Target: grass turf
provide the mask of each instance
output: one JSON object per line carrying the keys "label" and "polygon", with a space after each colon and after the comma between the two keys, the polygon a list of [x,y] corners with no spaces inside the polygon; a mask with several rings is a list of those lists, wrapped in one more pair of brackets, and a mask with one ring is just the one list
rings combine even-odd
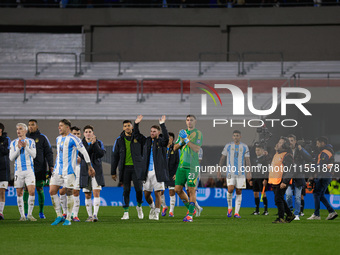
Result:
{"label": "grass turf", "polygon": [[187,210],[183,207],[175,207],[175,218],[161,217],[158,222],[148,220],[149,208],[144,207],[145,220],[138,220],[135,208],[130,208],[130,220],[124,221],[120,219],[123,213],[122,207],[101,207],[99,213],[99,222],[93,223],[87,223],[83,221],[87,218],[85,207],[80,208],[79,217],[83,222],[72,222],[72,226],[50,226],[56,216],[51,206],[45,207],[46,220],[38,219],[38,207],[35,207],[33,215],[37,218],[38,222],[19,222],[19,213],[16,206],[6,206],[4,212],[5,220],[0,221],[0,244],[1,254],[48,254],[94,254],[185,254],[329,254],[337,252],[337,243],[339,239],[337,231],[340,226],[340,220],[326,221],[327,211],[321,210],[322,221],[308,221],[307,218],[312,214],[312,210],[305,210],[306,216],[302,217],[300,221],[294,221],[289,224],[271,224],[275,217],[276,210],[271,208],[269,216],[255,216],[251,215],[253,208],[240,208],[241,219],[226,218],[226,208],[205,207],[201,217],[195,218],[193,223],[181,222]]}

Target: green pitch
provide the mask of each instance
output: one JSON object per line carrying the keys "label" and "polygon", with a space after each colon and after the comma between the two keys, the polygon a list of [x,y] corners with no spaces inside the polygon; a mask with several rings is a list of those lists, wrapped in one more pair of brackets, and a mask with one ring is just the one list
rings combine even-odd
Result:
{"label": "green pitch", "polygon": [[[80,208],[79,217],[83,222],[72,222],[72,226],[50,226],[56,216],[52,207],[46,207],[45,211],[47,219],[34,222],[18,222],[19,214],[16,206],[8,206],[4,209],[5,220],[0,222],[0,244],[1,254],[7,255],[12,254],[44,254],[48,255],[57,254],[88,254],[92,255],[117,254],[263,254],[334,254],[338,252],[338,248],[340,220],[326,221],[327,211],[321,210],[322,221],[309,221],[305,219],[312,214],[312,210],[305,210],[306,216],[302,217],[300,221],[294,221],[289,224],[272,224],[271,221],[275,219],[276,210],[270,209],[270,216],[251,216],[252,208],[241,208],[242,219],[226,218],[226,208],[205,207],[201,217],[195,218],[193,223],[181,222],[187,211],[182,207],[175,207],[175,218],[161,217],[158,222],[148,220],[149,208],[144,207],[145,220],[138,220],[135,208],[130,208],[130,220],[124,221],[120,220],[124,210],[119,207],[101,207],[99,213],[99,222],[93,223],[85,223],[86,215],[85,207]],[[34,210],[34,216],[38,219],[38,206]]]}

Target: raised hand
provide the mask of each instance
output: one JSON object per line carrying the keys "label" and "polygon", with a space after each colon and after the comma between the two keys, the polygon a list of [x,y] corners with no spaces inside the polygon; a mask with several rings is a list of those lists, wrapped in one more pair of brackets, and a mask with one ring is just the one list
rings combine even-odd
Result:
{"label": "raised hand", "polygon": [[26,142],[24,142],[20,140],[19,139],[18,146],[19,149],[27,147],[26,146]]}
{"label": "raised hand", "polygon": [[138,115],[135,121],[136,124],[140,123],[142,120],[143,119],[143,115]]}
{"label": "raised hand", "polygon": [[187,134],[185,130],[183,128],[181,131],[180,129],[179,135],[182,139],[186,139],[187,138]]}
{"label": "raised hand", "polygon": [[97,140],[95,135],[93,134],[91,141],[92,144],[94,144]]}
{"label": "raised hand", "polygon": [[164,114],[159,120],[159,124],[161,124],[165,123],[166,117]]}

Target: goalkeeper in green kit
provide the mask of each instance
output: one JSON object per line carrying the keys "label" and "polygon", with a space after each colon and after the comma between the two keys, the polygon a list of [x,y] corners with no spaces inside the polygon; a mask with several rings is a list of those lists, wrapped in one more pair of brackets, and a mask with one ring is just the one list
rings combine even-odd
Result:
{"label": "goalkeeper in green kit", "polygon": [[[195,188],[199,172],[199,159],[198,155],[200,148],[202,144],[203,137],[201,132],[195,128],[196,124],[196,117],[193,115],[187,115],[186,120],[187,130],[180,130],[178,138],[174,147],[174,151],[180,149],[180,160],[176,174],[175,185],[175,190],[178,195],[190,212],[184,217],[183,222],[192,222],[195,208],[196,196],[196,192]],[[188,192],[190,196],[190,202],[187,195],[183,190],[186,183],[188,187],[187,193]]]}

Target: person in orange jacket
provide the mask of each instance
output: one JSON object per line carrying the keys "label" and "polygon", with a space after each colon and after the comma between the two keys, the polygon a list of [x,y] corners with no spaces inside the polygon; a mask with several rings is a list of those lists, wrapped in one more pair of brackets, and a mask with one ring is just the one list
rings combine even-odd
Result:
{"label": "person in orange jacket", "polygon": [[[272,188],[274,192],[275,203],[278,209],[278,218],[272,223],[290,223],[295,217],[290,210],[284,198],[284,195],[291,178],[289,172],[293,164],[293,157],[291,151],[289,139],[285,137],[281,137],[275,147],[276,153],[273,158],[271,165],[269,169],[269,178],[268,183],[272,184]],[[284,221],[284,216],[285,212],[287,215]]]}

